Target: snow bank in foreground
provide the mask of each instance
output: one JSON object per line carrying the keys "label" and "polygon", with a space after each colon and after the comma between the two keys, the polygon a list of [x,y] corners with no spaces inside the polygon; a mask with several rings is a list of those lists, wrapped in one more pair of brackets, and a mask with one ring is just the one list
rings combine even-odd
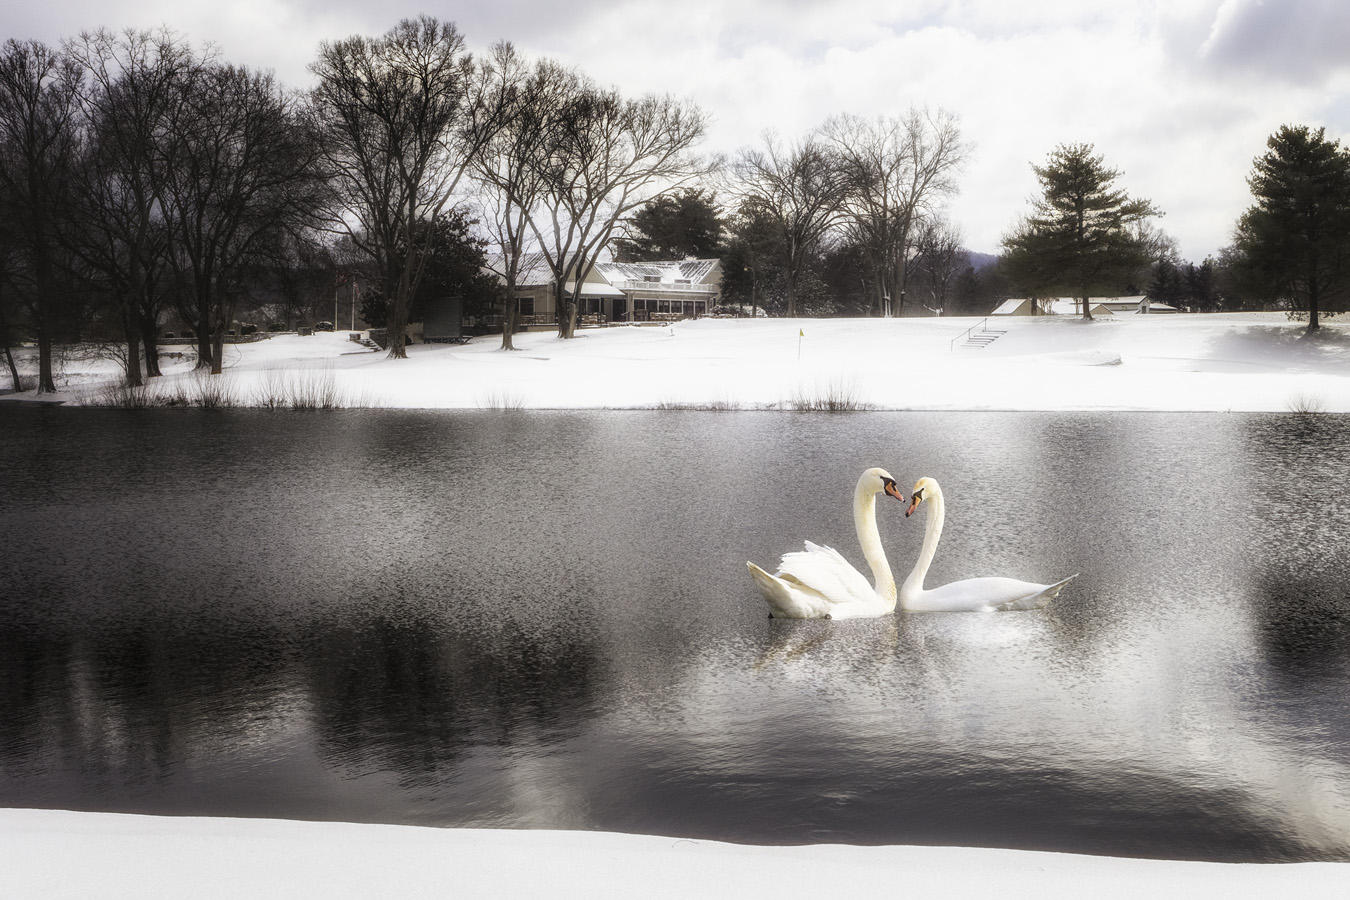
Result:
{"label": "snow bank in foreground", "polygon": [[7,897],[448,897],[594,897],[623,895],[649,897],[812,897],[845,896],[1138,898],[1143,897],[1341,897],[1350,886],[1350,865],[1332,863],[1248,865],[1136,860],[1051,853],[937,847],[816,845],[801,847],[763,847],[647,836],[580,832],[444,829],[397,826],[217,818],[178,818],[39,810],[0,810],[0,893]]}
{"label": "snow bank in foreground", "polygon": [[[342,405],[414,408],[790,408],[841,395],[866,408],[891,409],[1302,411],[1350,412],[1350,324],[1337,317],[1312,339],[1281,313],[1117,316],[1088,323],[1069,317],[991,318],[986,326],[1004,332],[980,350],[961,342],[978,319],[819,319],[699,320],[658,327],[583,329],[574,340],[562,341],[551,332],[519,334],[515,352],[500,352],[498,336],[479,337],[466,345],[415,345],[406,360],[392,361],[349,341],[346,333],[278,336],[252,344],[227,345],[225,381],[238,404],[268,405],[265,398],[299,392],[330,394]],[[72,359],[62,366],[66,399],[78,403],[118,380],[115,362]],[[154,386],[157,391],[199,390],[187,360],[174,360]]]}

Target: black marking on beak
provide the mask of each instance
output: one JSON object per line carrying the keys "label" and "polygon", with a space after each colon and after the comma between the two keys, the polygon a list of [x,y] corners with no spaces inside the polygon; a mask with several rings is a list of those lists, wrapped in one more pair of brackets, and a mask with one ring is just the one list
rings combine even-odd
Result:
{"label": "black marking on beak", "polygon": [[883,478],[883,491],[894,498],[903,502],[904,498],[900,492],[896,483],[893,479],[887,478]]}
{"label": "black marking on beak", "polygon": [[910,500],[910,504],[906,511],[906,517],[911,516],[923,499],[923,489],[919,489],[912,494]]}

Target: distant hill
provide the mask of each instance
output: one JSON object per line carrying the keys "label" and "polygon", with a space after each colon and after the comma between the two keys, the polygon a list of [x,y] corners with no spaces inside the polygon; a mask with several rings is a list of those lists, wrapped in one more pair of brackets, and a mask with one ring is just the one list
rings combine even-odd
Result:
{"label": "distant hill", "polygon": [[971,265],[977,273],[982,271],[997,262],[998,256],[994,254],[981,253],[974,251],[966,250]]}

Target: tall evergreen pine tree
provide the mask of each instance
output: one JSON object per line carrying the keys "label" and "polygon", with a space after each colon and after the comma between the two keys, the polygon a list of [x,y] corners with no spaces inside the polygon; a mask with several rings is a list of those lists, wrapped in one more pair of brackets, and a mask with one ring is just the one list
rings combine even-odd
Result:
{"label": "tall evergreen pine tree", "polygon": [[1294,310],[1307,310],[1309,333],[1319,329],[1319,314],[1345,297],[1350,256],[1350,151],[1325,137],[1324,129],[1285,125],[1267,140],[1268,152],[1254,161],[1253,174],[1247,179],[1256,202],[1239,220],[1235,246],[1247,288],[1266,298],[1288,300]]}
{"label": "tall evergreen pine tree", "polygon": [[1108,168],[1091,144],[1060,145],[1050,154],[1045,166],[1032,166],[1041,186],[1041,196],[1032,201],[1032,211],[1004,241],[1004,268],[1013,282],[1036,297],[1064,291],[1082,301],[1084,319],[1092,319],[1087,300],[1094,290],[1114,290],[1150,260],[1151,250],[1149,239],[1129,227],[1159,213],[1148,200],[1131,199],[1123,190],[1112,189],[1120,171]]}

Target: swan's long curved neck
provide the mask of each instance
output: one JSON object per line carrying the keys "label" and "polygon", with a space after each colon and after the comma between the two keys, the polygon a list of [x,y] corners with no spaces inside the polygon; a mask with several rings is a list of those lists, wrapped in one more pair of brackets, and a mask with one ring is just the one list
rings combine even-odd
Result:
{"label": "swan's long curved neck", "polygon": [[856,533],[865,558],[873,574],[874,588],[879,596],[886,599],[893,605],[896,600],[896,584],[880,538],[876,516],[876,492],[867,488],[865,480],[861,478],[855,490],[854,505],[854,516]]}
{"label": "swan's long curved neck", "polygon": [[945,516],[944,499],[940,488],[934,483],[931,489],[931,496],[925,498],[925,503],[929,506],[924,539],[919,557],[914,567],[905,580],[900,590],[900,597],[902,604],[922,594],[924,590],[923,584],[930,565],[935,555],[943,527]]}

